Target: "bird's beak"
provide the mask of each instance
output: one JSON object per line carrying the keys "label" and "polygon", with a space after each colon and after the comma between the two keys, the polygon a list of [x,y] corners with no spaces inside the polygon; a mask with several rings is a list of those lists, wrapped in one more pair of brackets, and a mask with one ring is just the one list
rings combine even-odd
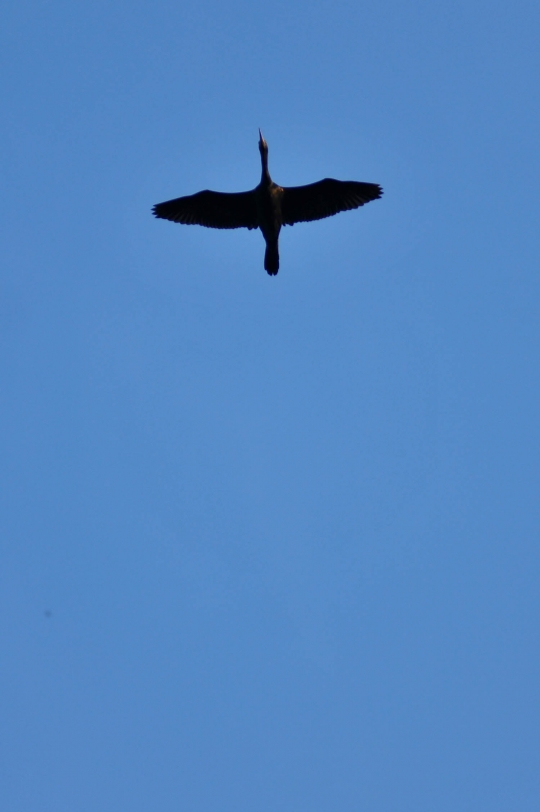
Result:
{"label": "bird's beak", "polygon": [[259,127],[259,131],[260,141],[261,143],[265,143],[265,140]]}

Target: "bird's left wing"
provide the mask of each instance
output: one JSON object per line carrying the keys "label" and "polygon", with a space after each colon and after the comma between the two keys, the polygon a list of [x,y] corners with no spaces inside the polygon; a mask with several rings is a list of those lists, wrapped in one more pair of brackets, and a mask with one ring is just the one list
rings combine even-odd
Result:
{"label": "bird's left wing", "polygon": [[253,229],[258,227],[256,200],[253,191],[237,193],[225,193],[205,190],[193,195],[182,197],[155,205],[152,210],[156,217],[165,219],[184,224],[196,224],[207,227],[222,229],[231,229],[243,227]]}
{"label": "bird's left wing", "polygon": [[331,178],[327,178],[315,183],[297,187],[284,187],[281,204],[283,224],[290,225],[299,222],[316,220],[331,216],[343,211],[357,208],[373,200],[380,198],[382,194],[382,189],[378,184],[349,181],[340,181]]}

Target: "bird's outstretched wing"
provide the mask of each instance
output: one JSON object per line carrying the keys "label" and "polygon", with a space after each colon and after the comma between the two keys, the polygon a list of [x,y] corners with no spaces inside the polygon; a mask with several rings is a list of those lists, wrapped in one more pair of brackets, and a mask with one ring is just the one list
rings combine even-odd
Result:
{"label": "bird's outstretched wing", "polygon": [[380,198],[382,194],[382,188],[377,184],[352,181],[341,181],[330,178],[326,178],[318,182],[304,186],[284,188],[281,202],[283,224],[290,225],[299,222],[316,220],[331,216],[343,211],[357,208],[373,200]]}
{"label": "bird's outstretched wing", "polygon": [[205,190],[193,195],[182,197],[155,205],[152,210],[156,217],[165,219],[184,224],[197,224],[203,226],[221,229],[231,229],[243,227],[253,229],[258,227],[256,201],[253,191],[237,193],[225,193]]}

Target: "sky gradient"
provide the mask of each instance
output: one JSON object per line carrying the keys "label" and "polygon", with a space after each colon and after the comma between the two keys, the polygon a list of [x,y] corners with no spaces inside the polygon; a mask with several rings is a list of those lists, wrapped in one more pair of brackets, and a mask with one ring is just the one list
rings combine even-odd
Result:
{"label": "sky gradient", "polygon": [[[534,2],[237,2],[21,2],[1,13],[0,271],[0,776],[3,812],[500,812],[537,812],[539,795],[539,365],[540,7]],[[271,177],[286,186],[328,177],[381,183],[385,197],[359,210],[281,231],[279,275],[271,279],[263,269],[264,242],[259,232],[210,230],[154,220],[152,204],[205,188],[240,192],[259,183],[258,126],[268,142]]]}

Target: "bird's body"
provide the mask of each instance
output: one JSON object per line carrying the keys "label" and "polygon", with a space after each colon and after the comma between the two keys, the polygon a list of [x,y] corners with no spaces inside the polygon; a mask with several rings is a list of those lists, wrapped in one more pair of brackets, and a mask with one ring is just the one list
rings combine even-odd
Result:
{"label": "bird's body", "polygon": [[266,243],[264,266],[266,271],[271,275],[277,274],[279,267],[278,239],[282,224],[282,199],[284,190],[272,181],[268,171],[267,162],[267,149],[262,148],[265,143],[261,137],[260,145],[262,164],[263,164],[261,181],[254,191],[256,202],[258,224]]}
{"label": "bird's body", "polygon": [[259,147],[262,165],[262,172],[260,184],[252,191],[237,193],[224,193],[205,190],[196,194],[175,199],[153,206],[153,212],[156,217],[186,224],[197,224],[208,227],[232,229],[242,227],[250,229],[260,228],[266,243],[264,266],[269,275],[277,275],[279,268],[279,234],[282,226],[325,218],[339,212],[356,208],[381,197],[382,189],[378,184],[336,180],[329,178],[309,185],[297,187],[280,187],[272,181],[268,169],[268,146],[260,132]]}

